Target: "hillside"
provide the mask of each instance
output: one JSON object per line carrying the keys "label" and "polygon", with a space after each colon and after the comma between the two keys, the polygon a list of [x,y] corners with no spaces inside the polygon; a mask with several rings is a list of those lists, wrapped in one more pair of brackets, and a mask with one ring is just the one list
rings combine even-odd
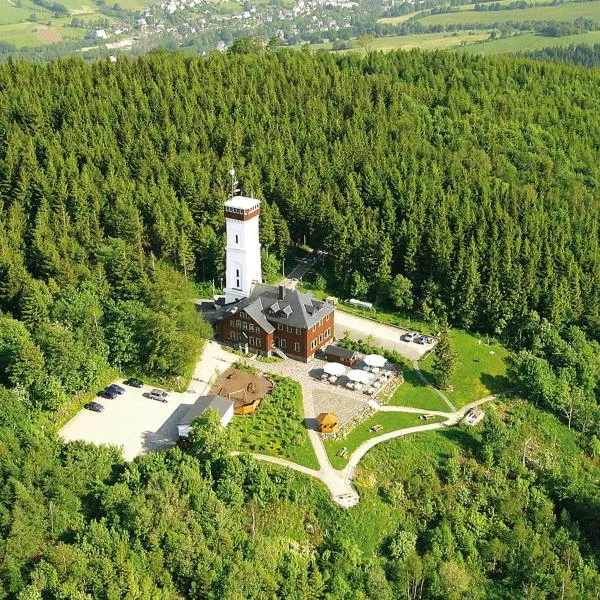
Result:
{"label": "hillside", "polygon": [[[193,58],[162,52],[139,58],[89,64],[72,58],[40,65],[16,60],[0,66],[0,571],[0,599],[313,599],[317,600],[547,598],[594,600],[600,587],[599,394],[600,387],[599,70],[522,59],[416,52],[346,56],[240,48],[238,54]],[[306,284],[341,296],[374,301],[390,319],[424,320],[427,332],[448,325],[460,360],[450,394],[469,402],[497,386],[519,388],[519,394],[486,406],[487,418],[475,428],[462,425],[383,444],[371,451],[356,471],[361,503],[346,511],[335,507],[316,480],[230,453],[234,427],[192,441],[188,449],[152,452],[126,464],[119,449],[62,441],[56,433],[63,423],[118,372],[166,386],[186,385],[205,339],[212,334],[191,300],[211,292],[223,274],[224,236],[223,202],[231,191],[231,165],[235,165],[242,189],[260,198],[264,275],[274,277],[303,244],[325,250],[325,260]],[[476,337],[485,341],[487,379],[480,381],[483,360],[475,355]],[[261,436],[274,420],[284,436],[277,406],[259,424]],[[286,402],[300,410],[297,389],[291,384]],[[423,361],[427,376],[436,372],[437,355]]]}

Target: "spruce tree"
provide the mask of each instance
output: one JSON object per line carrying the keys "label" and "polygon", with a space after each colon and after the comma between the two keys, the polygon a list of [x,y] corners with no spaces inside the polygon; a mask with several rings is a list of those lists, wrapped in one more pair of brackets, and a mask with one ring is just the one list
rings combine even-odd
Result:
{"label": "spruce tree", "polygon": [[455,373],[458,366],[458,355],[451,342],[448,330],[445,329],[441,332],[439,341],[435,349],[435,357],[433,365],[433,370],[438,387],[442,389],[451,389],[450,381]]}

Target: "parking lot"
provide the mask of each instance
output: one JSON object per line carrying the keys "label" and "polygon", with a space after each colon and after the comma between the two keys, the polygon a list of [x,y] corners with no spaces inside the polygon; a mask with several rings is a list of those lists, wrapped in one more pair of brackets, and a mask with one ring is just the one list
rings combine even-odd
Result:
{"label": "parking lot", "polygon": [[401,338],[408,331],[349,313],[342,310],[336,310],[335,317],[335,337],[340,338],[344,337],[345,330],[349,332],[351,338],[365,340],[369,336],[374,337],[374,345],[390,350],[394,350],[411,360],[420,360],[427,352],[433,348],[434,344],[419,344],[415,342],[408,342]]}
{"label": "parking lot", "polygon": [[113,382],[127,389],[125,394],[117,396],[114,400],[99,398],[93,399],[105,407],[103,412],[98,413],[83,409],[61,429],[60,434],[67,441],[81,440],[101,445],[106,444],[115,445],[122,448],[125,459],[130,460],[151,450],[159,450],[173,446],[177,440],[177,426],[181,418],[200,395],[208,393],[209,383],[216,371],[223,372],[236,360],[236,356],[223,350],[213,342],[208,342],[194,373],[188,392],[182,393],[170,392],[171,398],[170,402],[164,403],[143,396],[154,387],[146,385],[139,389],[123,385],[123,378]]}

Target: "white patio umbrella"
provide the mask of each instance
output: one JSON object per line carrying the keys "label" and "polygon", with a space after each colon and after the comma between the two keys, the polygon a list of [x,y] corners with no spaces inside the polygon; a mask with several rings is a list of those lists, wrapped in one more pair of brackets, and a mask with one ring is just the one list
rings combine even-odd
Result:
{"label": "white patio umbrella", "polygon": [[374,367],[381,368],[385,366],[386,362],[386,357],[376,354],[370,354],[365,356],[363,360],[365,364],[370,367]]}
{"label": "white patio umbrella", "polygon": [[346,367],[340,363],[331,362],[333,363],[327,363],[324,367],[323,371],[329,375],[338,376],[342,375],[346,372]]}
{"label": "white patio umbrella", "polygon": [[348,378],[352,381],[365,384],[371,380],[372,376],[371,374],[362,370],[357,369],[353,369],[346,374]]}

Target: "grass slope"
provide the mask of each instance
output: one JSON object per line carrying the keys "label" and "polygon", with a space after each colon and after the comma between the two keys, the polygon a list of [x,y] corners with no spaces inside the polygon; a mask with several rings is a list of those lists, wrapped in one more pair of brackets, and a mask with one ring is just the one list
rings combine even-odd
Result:
{"label": "grass slope", "polygon": [[291,379],[270,375],[275,381],[275,386],[271,394],[264,398],[258,411],[254,415],[235,416],[229,426],[240,435],[240,450],[244,450],[288,459],[313,469],[319,469],[317,460],[304,423],[301,386]]}
{"label": "grass slope", "polygon": [[[507,374],[509,352],[497,342],[489,341],[485,337],[481,338],[461,330],[451,330],[451,337],[454,347],[457,351],[459,364],[456,373],[452,379],[454,390],[445,393],[452,403],[458,408],[488,395],[508,390],[510,385]],[[434,378],[431,370],[434,360],[434,354],[430,354],[421,362],[421,370],[429,381],[433,382]]]}
{"label": "grass slope", "polygon": [[[366,440],[373,438],[392,431],[427,423],[419,418],[419,415],[407,413],[393,412],[379,412],[374,415],[359,425],[343,440],[329,440],[325,441],[325,447],[333,467],[339,469],[343,468],[347,464],[348,460],[337,456],[337,452],[345,446],[350,454]],[[377,432],[369,431],[374,424],[379,424],[383,426],[383,430]],[[444,420],[441,417],[427,422],[428,423],[438,422]]]}
{"label": "grass slope", "polygon": [[440,396],[430,387],[426,386],[423,382],[417,375],[413,368],[403,370],[404,381],[394,393],[389,403],[390,405],[401,406],[405,406],[430,410],[444,411],[447,412],[451,410]]}

